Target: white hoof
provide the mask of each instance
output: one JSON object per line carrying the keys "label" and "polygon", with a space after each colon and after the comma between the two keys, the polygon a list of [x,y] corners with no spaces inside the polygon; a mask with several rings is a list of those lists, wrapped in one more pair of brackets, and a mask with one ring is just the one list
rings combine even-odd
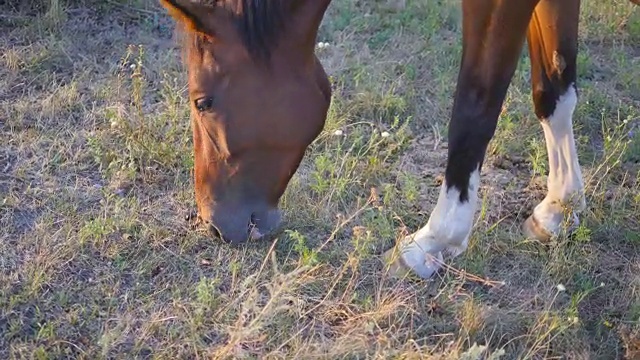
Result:
{"label": "white hoof", "polygon": [[443,256],[440,251],[433,255],[422,250],[413,242],[407,242],[403,241],[395,247],[389,250],[383,254],[383,259],[389,266],[388,273],[395,277],[403,277],[412,274],[424,279],[429,279],[442,267],[443,261]]}

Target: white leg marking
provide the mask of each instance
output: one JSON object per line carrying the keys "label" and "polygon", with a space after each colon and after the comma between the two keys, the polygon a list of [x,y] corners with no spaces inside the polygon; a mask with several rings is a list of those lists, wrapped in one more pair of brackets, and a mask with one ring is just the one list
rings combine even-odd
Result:
{"label": "white leg marking", "polygon": [[554,113],[547,119],[542,119],[542,125],[544,132],[549,162],[549,173],[547,181],[548,190],[547,197],[533,210],[533,216],[540,227],[551,236],[556,236],[562,230],[564,214],[563,208],[569,206],[573,214],[573,227],[579,223],[576,213],[584,210],[586,206],[584,191],[584,185],[575,144],[572,122],[573,113],[577,103],[576,92],[572,83],[566,93],[558,99]]}
{"label": "white leg marking", "polygon": [[467,202],[460,202],[460,192],[454,187],[447,189],[446,182],[441,185],[438,201],[426,225],[415,233],[403,239],[399,245],[400,256],[406,265],[422,278],[429,278],[440,268],[438,261],[442,262],[443,258],[442,253],[448,251],[453,257],[457,256],[466,250],[478,201],[478,191],[480,180],[479,172],[477,169],[470,174],[468,193],[469,197]]}

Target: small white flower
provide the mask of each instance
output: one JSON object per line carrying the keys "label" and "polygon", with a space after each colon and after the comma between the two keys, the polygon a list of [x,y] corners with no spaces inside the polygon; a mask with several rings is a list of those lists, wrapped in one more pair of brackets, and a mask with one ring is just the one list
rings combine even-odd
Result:
{"label": "small white flower", "polygon": [[118,122],[115,120],[113,120],[110,125],[112,129],[113,128],[117,128],[118,126]]}
{"label": "small white flower", "polygon": [[319,42],[316,44],[316,48],[320,50],[328,48],[331,45],[327,42]]}
{"label": "small white flower", "polygon": [[566,287],[562,284],[558,284],[557,286],[557,290],[561,292],[562,292],[566,291]]}
{"label": "small white flower", "polygon": [[600,287],[604,287],[605,285],[604,281],[603,283],[602,281],[600,284]]}
{"label": "small white flower", "polygon": [[385,138],[390,136],[390,133],[386,131],[385,131],[381,133],[381,135],[384,139]]}
{"label": "small white flower", "polygon": [[342,130],[338,129],[339,130],[335,130],[335,132],[333,134],[336,136],[342,136],[344,134]]}
{"label": "small white flower", "polygon": [[131,70],[135,70],[136,66],[135,64],[131,64],[130,67]]}

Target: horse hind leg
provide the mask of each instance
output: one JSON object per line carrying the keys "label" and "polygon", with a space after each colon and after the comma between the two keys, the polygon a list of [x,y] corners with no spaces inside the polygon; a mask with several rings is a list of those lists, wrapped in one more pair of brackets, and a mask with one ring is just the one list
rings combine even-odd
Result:
{"label": "horse hind leg", "polygon": [[583,179],[577,155],[572,122],[573,115],[577,102],[576,75],[576,65],[579,10],[579,0],[568,0],[562,1],[542,0],[536,7],[528,28],[527,37],[532,68],[531,77],[534,108],[544,132],[549,163],[549,172],[547,180],[547,194],[543,201],[535,207],[532,214],[523,224],[523,231],[527,237],[545,241],[557,236],[564,230],[573,230],[579,225],[578,214],[586,208]]}

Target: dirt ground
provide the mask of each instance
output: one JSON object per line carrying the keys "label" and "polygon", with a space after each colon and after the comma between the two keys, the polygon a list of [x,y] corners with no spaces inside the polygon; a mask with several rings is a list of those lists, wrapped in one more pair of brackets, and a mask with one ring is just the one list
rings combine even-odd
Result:
{"label": "dirt ground", "polygon": [[186,78],[172,21],[154,0],[51,1],[37,7],[35,2],[11,2],[0,6],[0,358],[301,358],[379,358],[500,359],[631,359],[640,357],[640,9],[620,0],[583,2],[578,65],[580,98],[575,118],[580,158],[587,185],[587,207],[576,234],[544,244],[524,240],[519,227],[546,192],[547,157],[541,129],[531,107],[528,60],[524,51],[483,169],[480,207],[468,250],[430,281],[389,278],[378,256],[400,237],[424,225],[436,200],[446,159],[446,132],[460,53],[460,11],[458,1],[333,1],[317,39],[330,45],[317,52],[333,82],[334,96],[327,126],[311,147],[282,200],[286,227],[275,241],[232,249],[184,219],[194,208],[192,173],[193,161]]}

